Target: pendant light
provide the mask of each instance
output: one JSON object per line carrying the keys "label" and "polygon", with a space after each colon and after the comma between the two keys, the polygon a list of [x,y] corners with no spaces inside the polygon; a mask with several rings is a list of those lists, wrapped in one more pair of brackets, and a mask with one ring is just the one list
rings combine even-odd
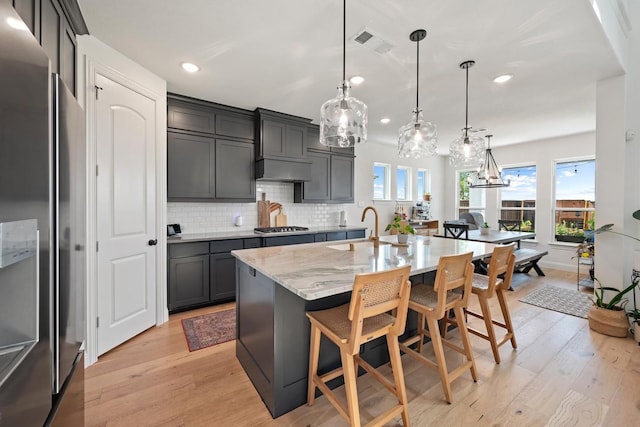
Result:
{"label": "pendant light", "polygon": [[469,185],[469,188],[491,188],[508,187],[510,184],[510,180],[504,181],[501,176],[502,170],[497,165],[492,154],[492,151],[490,147],[490,138],[494,135],[486,135],[487,140],[488,140],[486,152],[482,167],[478,169],[472,181]]}
{"label": "pendant light", "polygon": [[435,125],[430,122],[425,122],[423,118],[422,111],[419,107],[419,42],[425,38],[428,33],[423,29],[419,29],[412,32],[409,37],[411,41],[416,42],[417,51],[416,74],[416,107],[414,111],[412,120],[406,125],[399,129],[398,152],[399,157],[404,158],[422,158],[436,155],[437,143],[437,130]]}
{"label": "pendant light", "polygon": [[449,149],[449,157],[451,165],[461,167],[478,167],[482,164],[485,151],[484,138],[479,136],[471,135],[472,129],[468,124],[468,110],[469,68],[476,64],[472,59],[459,64],[460,68],[466,70],[466,84],[465,107],[465,126],[462,130],[462,135],[451,143]]}
{"label": "pendant light", "polygon": [[321,106],[320,113],[320,135],[319,139],[320,143],[332,147],[353,147],[358,143],[365,143],[367,138],[367,124],[368,120],[367,111],[367,106],[363,103],[350,95],[350,86],[346,78],[345,66],[346,62],[346,0],[343,0],[343,67],[342,82],[338,89],[338,95],[334,98],[327,101]]}

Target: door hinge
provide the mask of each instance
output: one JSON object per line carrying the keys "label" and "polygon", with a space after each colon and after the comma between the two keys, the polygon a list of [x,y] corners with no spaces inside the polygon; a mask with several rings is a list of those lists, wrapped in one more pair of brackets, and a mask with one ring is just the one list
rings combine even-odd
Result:
{"label": "door hinge", "polygon": [[100,324],[99,321],[99,317],[96,317],[96,327],[98,328]]}
{"label": "door hinge", "polygon": [[99,174],[99,167],[100,166],[96,165],[96,169],[95,173],[96,171],[96,176],[100,175]]}
{"label": "door hinge", "polygon": [[96,252],[100,251],[99,250],[99,243],[100,242],[96,241]]}
{"label": "door hinge", "polygon": [[103,90],[103,88],[96,85],[94,85],[95,89],[95,97],[97,101],[99,98],[99,91],[102,90]]}

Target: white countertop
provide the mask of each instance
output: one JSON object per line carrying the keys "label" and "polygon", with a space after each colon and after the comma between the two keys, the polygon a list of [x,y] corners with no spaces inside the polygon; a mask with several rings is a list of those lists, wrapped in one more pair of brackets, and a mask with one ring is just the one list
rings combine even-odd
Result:
{"label": "white countertop", "polygon": [[[490,254],[494,248],[493,244],[463,240],[421,236],[410,236],[408,246],[404,247],[394,246],[382,242],[396,242],[396,236],[382,236],[380,247],[376,249],[371,241],[362,239],[259,248],[231,251],[232,255],[297,295],[307,300],[313,300],[351,291],[355,274],[360,273],[382,271],[409,264],[413,275],[436,270],[440,256],[473,251],[475,260]],[[349,251],[350,241],[354,246],[354,251]]]}

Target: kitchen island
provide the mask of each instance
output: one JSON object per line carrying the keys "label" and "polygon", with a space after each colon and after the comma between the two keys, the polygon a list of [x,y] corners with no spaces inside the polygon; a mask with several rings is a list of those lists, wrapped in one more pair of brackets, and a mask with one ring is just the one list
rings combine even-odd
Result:
{"label": "kitchen island", "polygon": [[[434,275],[440,256],[474,251],[474,261],[490,254],[494,245],[480,242],[419,236],[412,237],[407,246],[395,246],[396,236],[383,236],[379,248],[373,248],[373,242],[362,239],[357,240],[238,250],[231,252],[236,258],[236,294],[237,324],[236,355],[273,417],[277,417],[301,405],[306,402],[310,326],[304,312],[330,308],[349,301],[355,274],[382,271],[411,264],[411,279],[413,283],[427,281]],[[364,345],[360,355],[374,366],[379,366],[388,360],[385,340],[379,338]],[[322,373],[331,370],[340,365],[339,351],[322,338],[319,368]],[[415,315],[407,321],[407,332],[416,327]],[[332,386],[340,385],[338,378]]]}

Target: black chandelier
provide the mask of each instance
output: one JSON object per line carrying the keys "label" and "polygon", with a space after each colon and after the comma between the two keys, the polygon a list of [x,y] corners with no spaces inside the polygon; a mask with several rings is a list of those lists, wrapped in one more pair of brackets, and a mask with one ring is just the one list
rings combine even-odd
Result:
{"label": "black chandelier", "polygon": [[501,175],[503,171],[498,166],[492,154],[492,151],[490,147],[490,140],[493,135],[486,135],[487,141],[487,147],[483,164],[473,175],[473,177],[470,176],[469,188],[491,188],[508,187],[510,184],[510,180],[504,181]]}

